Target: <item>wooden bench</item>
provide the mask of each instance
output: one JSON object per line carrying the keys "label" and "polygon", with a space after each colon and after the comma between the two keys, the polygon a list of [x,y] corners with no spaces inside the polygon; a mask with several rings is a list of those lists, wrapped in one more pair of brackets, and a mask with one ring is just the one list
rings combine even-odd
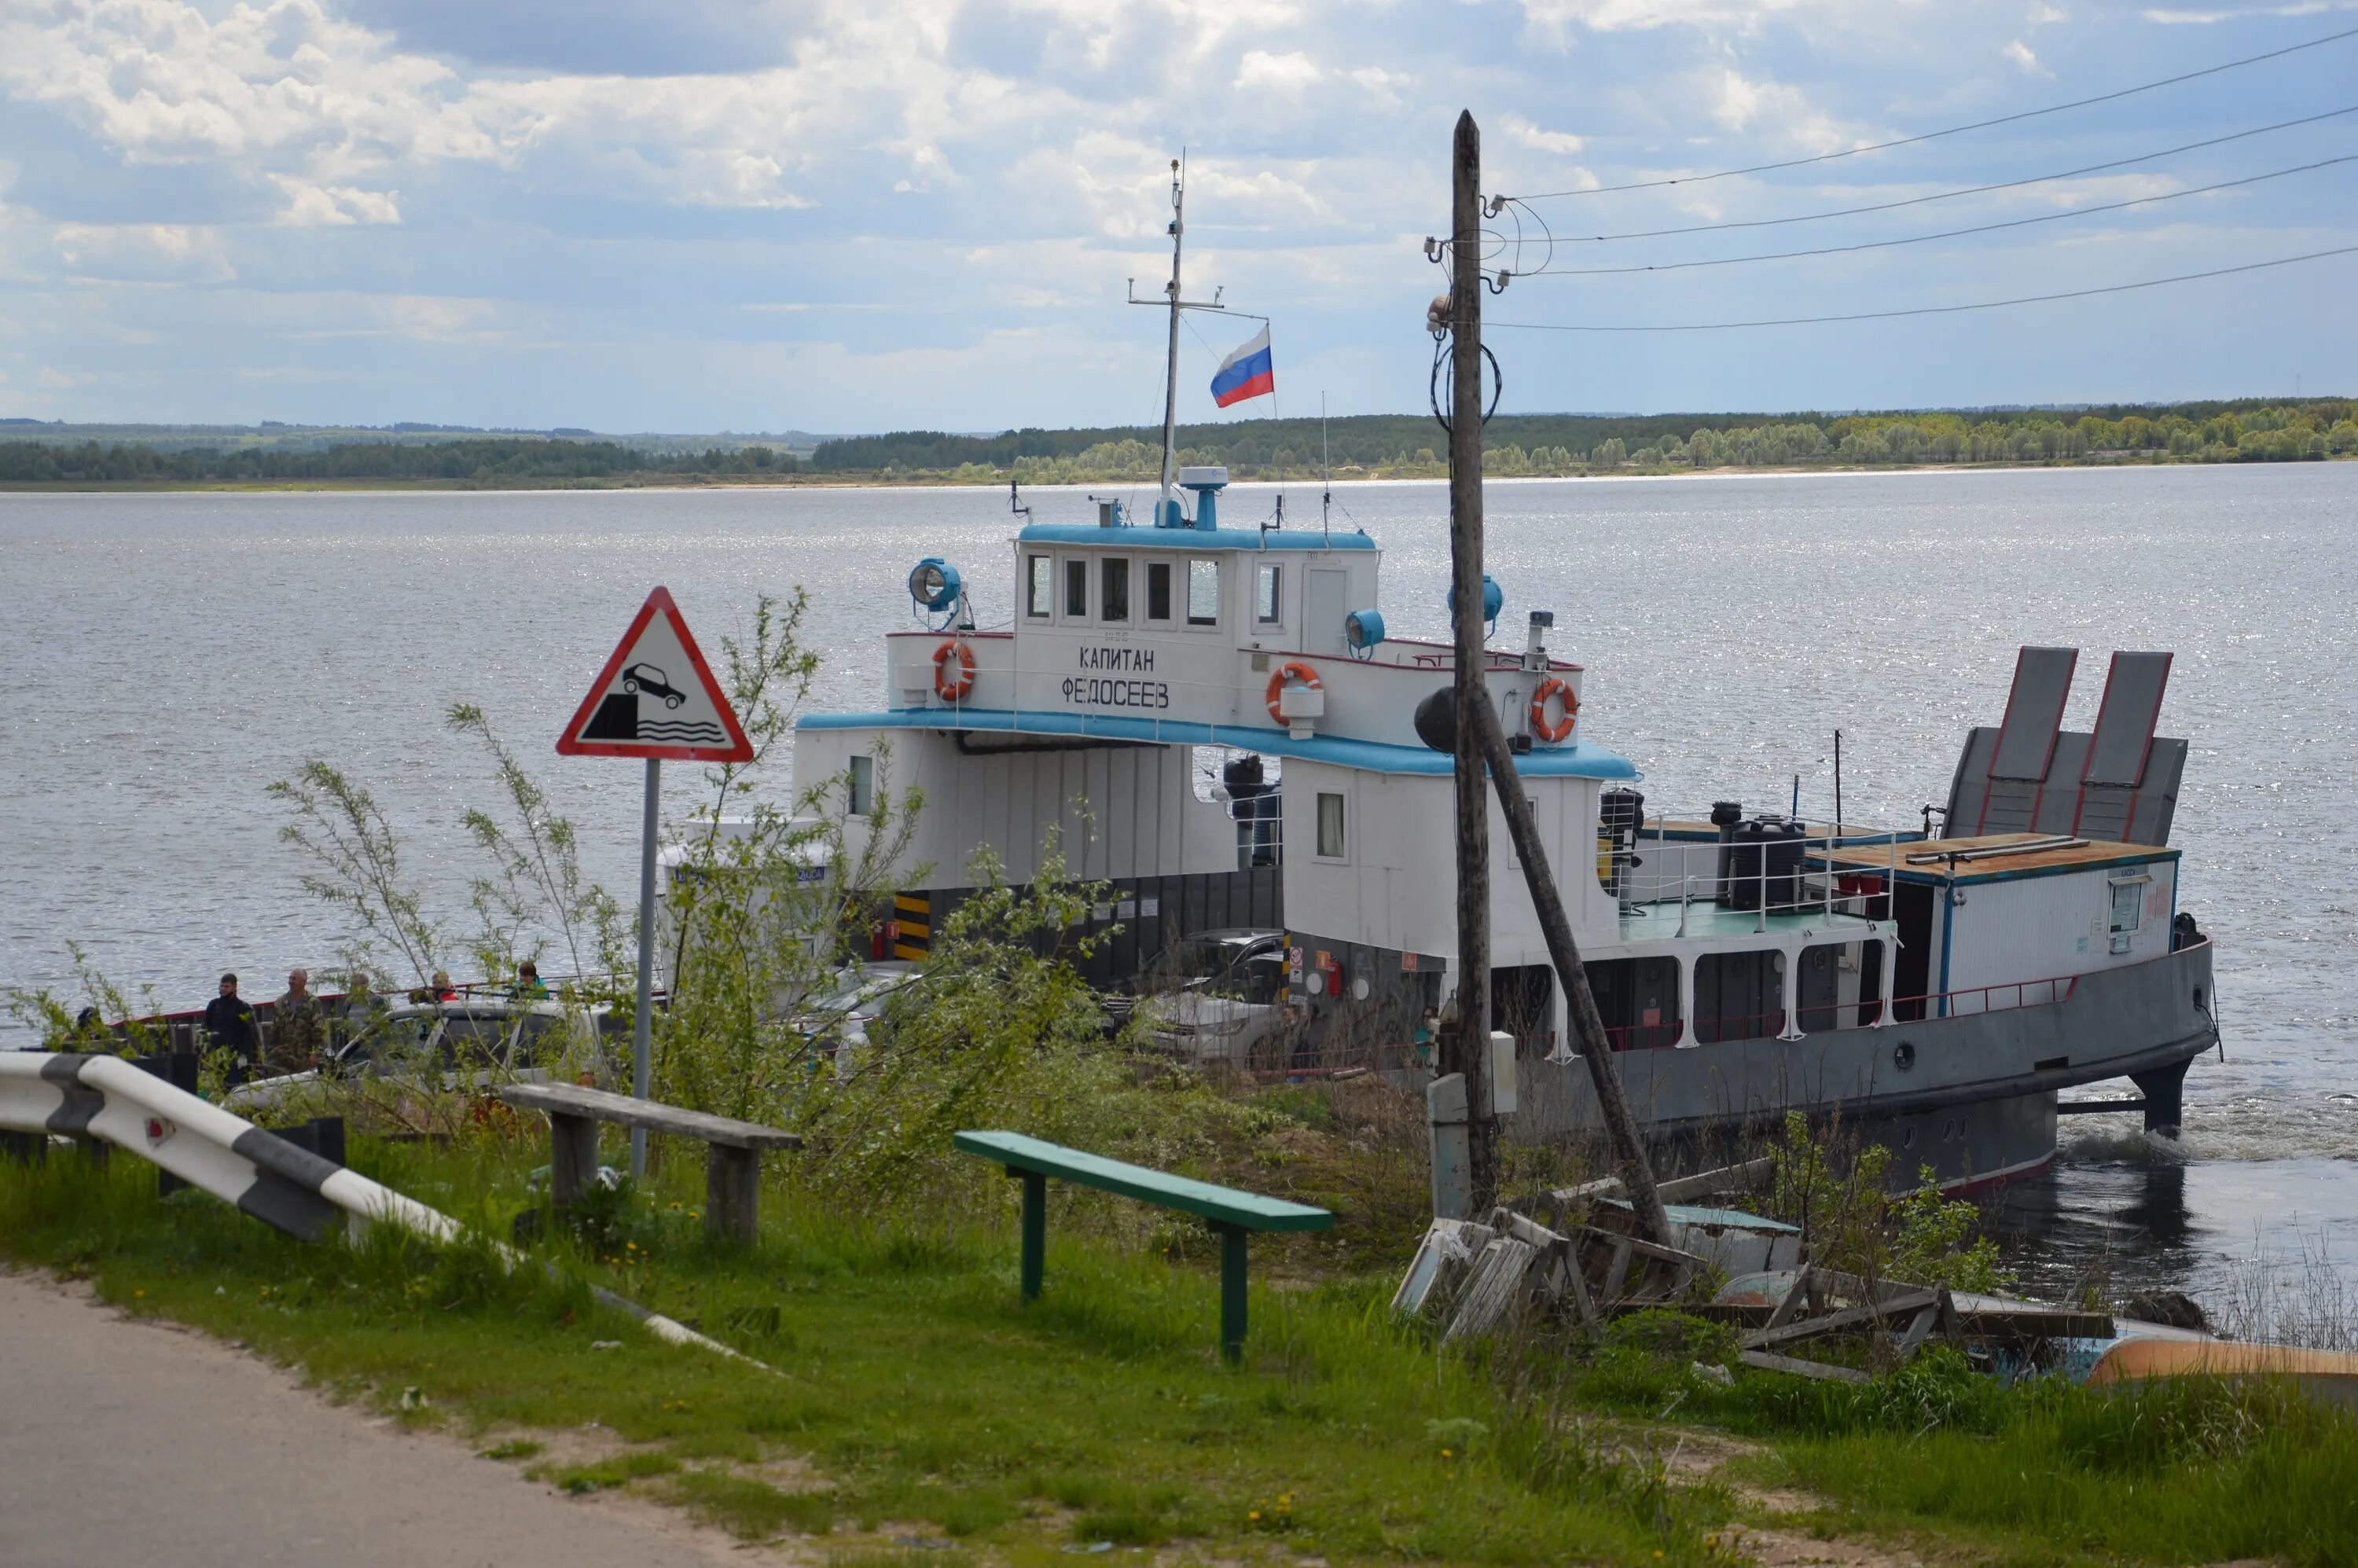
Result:
{"label": "wooden bench", "polygon": [[543,1111],[548,1118],[552,1137],[552,1198],[561,1207],[571,1206],[598,1172],[597,1124],[605,1122],[698,1140],[708,1144],[708,1195],[703,1223],[708,1234],[751,1241],[756,1229],[759,1162],[763,1150],[802,1148],[802,1138],[783,1130],[575,1085],[519,1083],[502,1086],[498,1096],[512,1106]]}
{"label": "wooden bench", "polygon": [[1206,1219],[1221,1242],[1221,1350],[1229,1361],[1239,1359],[1247,1329],[1247,1237],[1250,1231],[1307,1231],[1330,1229],[1334,1220],[1330,1211],[1176,1176],[1008,1131],[971,1130],[954,1134],[957,1150],[1001,1163],[1009,1176],[1022,1182],[1021,1290],[1025,1302],[1040,1296],[1044,1265],[1045,1182],[1052,1177],[1200,1217]]}

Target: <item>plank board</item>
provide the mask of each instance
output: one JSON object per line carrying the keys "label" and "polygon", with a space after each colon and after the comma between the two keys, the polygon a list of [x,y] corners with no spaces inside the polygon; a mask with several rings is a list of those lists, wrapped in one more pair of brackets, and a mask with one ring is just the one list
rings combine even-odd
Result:
{"label": "plank board", "polygon": [[579,1117],[697,1139],[710,1144],[758,1150],[802,1148],[802,1137],[784,1130],[665,1105],[583,1086],[517,1083],[501,1086],[498,1097],[510,1105],[555,1114]]}
{"label": "plank board", "polygon": [[1740,1364],[1757,1368],[1779,1371],[1824,1380],[1833,1380],[1865,1384],[1871,1380],[1867,1373],[1856,1368],[1784,1357],[1755,1349],[1739,1352],[1738,1360]]}

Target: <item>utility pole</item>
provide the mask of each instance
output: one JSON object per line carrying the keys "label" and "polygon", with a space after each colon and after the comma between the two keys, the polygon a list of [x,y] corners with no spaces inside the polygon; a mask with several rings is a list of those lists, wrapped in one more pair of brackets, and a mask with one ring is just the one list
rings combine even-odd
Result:
{"label": "utility pole", "polygon": [[1489,703],[1485,678],[1482,481],[1481,245],[1478,129],[1468,110],[1455,124],[1454,146],[1451,317],[1453,387],[1449,431],[1454,666],[1457,954],[1456,1028],[1440,1066],[1443,1074],[1463,1074],[1467,1100],[1471,1213],[1486,1216],[1498,1199],[1497,1121],[1490,1079],[1490,896],[1487,787],[1479,729],[1467,716]]}
{"label": "utility pole", "polygon": [[1489,1082],[1489,881],[1487,788],[1494,784],[1524,873],[1629,1200],[1643,1232],[1659,1244],[1669,1245],[1668,1222],[1557,886],[1498,711],[1491,704],[1485,679],[1482,482],[1483,353],[1479,331],[1483,291],[1478,130],[1468,111],[1456,123],[1454,166],[1451,315],[1453,380],[1450,432],[1458,947],[1458,1030],[1442,1073],[1463,1073],[1467,1095],[1469,1174],[1474,1215],[1487,1214],[1498,1195],[1498,1125]]}

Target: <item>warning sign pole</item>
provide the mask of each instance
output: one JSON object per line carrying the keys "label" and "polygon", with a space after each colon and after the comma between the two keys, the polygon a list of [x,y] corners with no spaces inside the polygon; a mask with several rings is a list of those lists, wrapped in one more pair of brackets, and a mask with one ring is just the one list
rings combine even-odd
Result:
{"label": "warning sign pole", "polygon": [[[644,759],[645,764],[632,1092],[640,1099],[651,1098],[651,1043],[661,765],[662,759],[728,763],[751,762],[755,752],[667,590],[659,586],[650,594],[557,741],[560,754]],[[633,1128],[630,1173],[634,1180],[644,1177],[647,1137],[644,1128]]]}
{"label": "warning sign pole", "polygon": [[[639,897],[639,922],[633,1041],[633,1094],[643,1101],[651,1098],[651,1041],[653,961],[655,941],[655,883],[662,762],[660,757],[646,758]],[[647,1129],[634,1125],[631,1132],[631,1176],[635,1183],[644,1179],[646,1162]]]}

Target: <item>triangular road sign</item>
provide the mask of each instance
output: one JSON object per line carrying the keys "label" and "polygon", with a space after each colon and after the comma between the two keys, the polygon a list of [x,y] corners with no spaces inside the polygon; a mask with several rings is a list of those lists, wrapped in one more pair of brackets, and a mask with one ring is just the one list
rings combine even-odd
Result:
{"label": "triangular road sign", "polygon": [[557,743],[562,754],[732,762],[752,761],[753,748],[713,676],[666,588],[654,588]]}

